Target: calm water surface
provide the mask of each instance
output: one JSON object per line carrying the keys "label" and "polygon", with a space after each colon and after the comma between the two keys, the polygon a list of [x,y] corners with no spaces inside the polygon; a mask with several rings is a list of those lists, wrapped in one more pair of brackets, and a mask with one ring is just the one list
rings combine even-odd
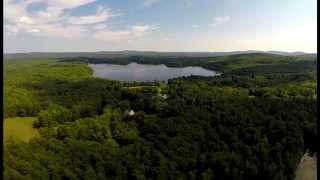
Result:
{"label": "calm water surface", "polygon": [[207,76],[215,76],[219,74],[214,71],[207,70],[201,67],[192,66],[180,68],[176,68],[168,67],[164,65],[149,65],[143,64],[131,63],[127,65],[102,64],[88,64],[94,71],[94,76],[99,77],[115,80],[132,81],[136,81],[140,82],[145,81],[166,81],[169,79],[178,77],[194,75]]}

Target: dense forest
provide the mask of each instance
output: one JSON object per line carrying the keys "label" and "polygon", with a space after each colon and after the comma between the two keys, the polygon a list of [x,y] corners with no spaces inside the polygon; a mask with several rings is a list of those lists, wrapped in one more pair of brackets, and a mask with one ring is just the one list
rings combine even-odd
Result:
{"label": "dense forest", "polygon": [[[175,58],[134,56],[129,58],[102,59],[85,57],[62,59],[19,59],[7,61],[4,65],[4,122],[13,117],[36,117],[33,126],[41,134],[27,142],[16,139],[6,140],[4,146],[4,178],[9,179],[141,179],[238,179],[242,180],[253,179],[268,179],[285,180],[294,179],[294,172],[305,150],[304,135],[315,132],[317,112],[316,108],[316,58],[305,59],[296,57],[265,54],[247,54],[218,57],[198,58]],[[141,83],[116,81],[92,77],[92,71],[85,63],[108,63],[127,64],[132,62],[180,67],[194,65],[223,72],[222,76],[212,77],[193,76],[170,79],[168,83],[158,82]],[[130,114],[130,109],[136,113]]]}

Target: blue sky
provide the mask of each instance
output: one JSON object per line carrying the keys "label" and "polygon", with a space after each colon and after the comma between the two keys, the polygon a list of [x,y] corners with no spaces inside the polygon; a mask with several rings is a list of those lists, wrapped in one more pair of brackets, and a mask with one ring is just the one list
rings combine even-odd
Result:
{"label": "blue sky", "polygon": [[19,52],[50,51],[99,51],[132,50],[175,51],[226,51],[249,50],[272,50],[316,52],[317,31],[316,0],[4,0],[4,49],[6,53]]}

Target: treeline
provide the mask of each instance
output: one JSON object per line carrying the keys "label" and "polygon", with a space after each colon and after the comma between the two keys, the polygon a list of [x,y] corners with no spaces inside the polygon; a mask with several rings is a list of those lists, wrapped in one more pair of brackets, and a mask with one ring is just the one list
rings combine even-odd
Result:
{"label": "treeline", "polygon": [[[156,111],[150,111],[151,105],[145,102],[140,102],[140,98],[125,93],[121,96],[114,96],[117,100],[114,105],[111,100],[105,104],[101,113],[93,112],[95,116],[88,118],[73,119],[68,105],[49,105],[47,109],[39,113],[39,125],[42,137],[34,140],[28,144],[11,142],[6,145],[5,160],[5,179],[27,178],[37,179],[179,179],[293,179],[295,169],[303,152],[303,136],[306,131],[310,133],[315,130],[316,110],[316,103],[315,99],[279,98],[249,98],[243,89],[232,88],[228,89],[205,85],[198,85],[177,80],[169,83],[168,102]],[[129,106],[136,107],[136,114],[132,116],[127,116],[123,113]],[[113,87],[111,82],[109,85],[99,84],[103,86]]]}
{"label": "treeline", "polygon": [[[219,77],[210,78],[194,76],[169,80],[167,85],[160,83],[123,83],[90,77],[88,71],[80,64],[60,63],[53,65],[41,65],[35,74],[41,76],[41,80],[21,81],[15,85],[24,89],[28,92],[33,92],[35,99],[31,98],[32,102],[37,102],[38,106],[29,106],[33,113],[29,114],[38,118],[34,125],[40,132],[42,136],[27,143],[12,141],[6,142],[4,149],[4,179],[11,179],[198,179],[281,179],[285,180],[294,179],[294,173],[304,151],[304,135],[315,133],[317,112],[316,108],[316,82],[311,75],[303,79],[293,77],[300,73],[307,74],[315,67],[305,70],[282,70],[271,68],[275,73],[268,72],[249,74],[227,73]],[[54,74],[51,70],[57,71],[56,67],[60,68],[64,66],[65,75],[71,73],[71,67],[78,68],[78,78],[74,79],[62,76],[56,79],[43,73]],[[167,94],[167,100],[159,96],[159,89]],[[251,69],[261,72],[258,67],[243,67],[242,70]],[[125,112],[132,109],[136,112],[132,116]],[[9,98],[10,94],[5,94],[5,102]],[[20,73],[25,72],[20,68]]]}
{"label": "treeline", "polygon": [[43,103],[39,99],[41,98],[40,94],[46,93],[47,91],[40,87],[34,87],[41,84],[44,86],[48,85],[47,90],[61,82],[71,83],[90,78],[93,71],[85,65],[81,64],[75,64],[59,63],[55,60],[41,59],[25,59],[19,60],[11,60],[5,63],[4,64],[4,118],[19,116],[36,116],[39,111],[43,108]]}
{"label": "treeline", "polygon": [[[291,71],[296,73],[295,69],[291,68],[300,68],[299,70],[304,69],[300,65],[311,67],[307,65],[313,66],[317,58],[315,57],[304,57],[286,56],[270,54],[262,53],[255,53],[251,54],[245,54],[224,56],[212,57],[165,57],[143,56],[116,57],[111,58],[111,57],[100,58],[90,57],[66,58],[60,58],[61,62],[101,64],[115,64],[126,65],[130,63],[147,64],[152,64],[156,65],[163,64],[169,67],[200,66],[207,69],[225,72],[236,69],[240,69],[250,67],[258,71],[268,72],[269,70],[274,71],[278,70],[282,71],[287,69],[282,66],[295,66],[287,68],[293,70]],[[264,66],[262,65],[277,65],[275,66]],[[257,67],[261,65],[261,68]],[[268,69],[262,68],[264,67]]]}

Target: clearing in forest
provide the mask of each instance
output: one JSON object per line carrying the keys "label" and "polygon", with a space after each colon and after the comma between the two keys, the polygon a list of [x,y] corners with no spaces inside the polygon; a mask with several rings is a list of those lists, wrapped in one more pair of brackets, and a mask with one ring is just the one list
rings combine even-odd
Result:
{"label": "clearing in forest", "polygon": [[33,117],[16,117],[14,118],[6,118],[4,121],[4,134],[3,139],[4,137],[4,142],[12,138],[12,139],[21,140],[25,142],[27,142],[33,138],[39,136],[39,133],[37,129],[35,128],[33,128],[33,122],[37,119]]}

